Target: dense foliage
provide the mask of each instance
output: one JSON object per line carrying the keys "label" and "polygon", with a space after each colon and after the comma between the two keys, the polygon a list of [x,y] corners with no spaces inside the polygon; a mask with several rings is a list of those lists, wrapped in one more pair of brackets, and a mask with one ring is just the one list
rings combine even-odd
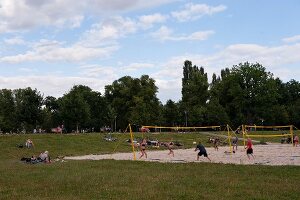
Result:
{"label": "dense foliage", "polygon": [[292,124],[300,127],[300,82],[293,80],[285,83],[278,78],[274,78],[273,74],[267,71],[261,64],[241,63],[235,66],[221,70],[220,76],[213,74],[211,84],[203,67],[193,66],[191,61],[185,61],[183,67],[182,90],[182,99],[177,102],[169,100],[163,106],[157,97],[158,88],[155,84],[155,80],[146,75],[136,78],[126,76],[114,81],[105,87],[105,94],[97,92],[86,86],[80,85],[75,86],[68,92],[58,99],[51,96],[43,97],[39,91],[29,88],[12,90],[6,89],[0,90],[0,128],[2,132],[31,132],[35,129],[49,131],[54,127],[60,126],[65,132],[80,131],[84,130],[97,131],[104,127],[114,130],[125,129],[128,123],[132,123],[137,130],[142,124],[151,125],[186,126],[213,125],[229,124],[234,127],[243,124],[269,125]]}

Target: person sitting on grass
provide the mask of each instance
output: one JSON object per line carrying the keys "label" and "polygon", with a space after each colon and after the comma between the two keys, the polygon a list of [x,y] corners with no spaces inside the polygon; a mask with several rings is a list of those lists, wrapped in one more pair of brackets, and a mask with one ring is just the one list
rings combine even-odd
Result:
{"label": "person sitting on grass", "polygon": [[50,158],[49,153],[48,151],[44,151],[46,152],[42,152],[37,159],[41,162],[50,163],[51,162]]}
{"label": "person sitting on grass", "polygon": [[25,146],[28,148],[30,148],[34,147],[34,146],[33,142],[30,138],[26,140]]}
{"label": "person sitting on grass", "polygon": [[199,159],[199,157],[203,155],[205,157],[210,161],[212,160],[208,157],[208,156],[207,152],[205,148],[202,144],[200,140],[197,146],[196,145],[195,151],[199,150],[198,154],[197,155],[197,162]]}

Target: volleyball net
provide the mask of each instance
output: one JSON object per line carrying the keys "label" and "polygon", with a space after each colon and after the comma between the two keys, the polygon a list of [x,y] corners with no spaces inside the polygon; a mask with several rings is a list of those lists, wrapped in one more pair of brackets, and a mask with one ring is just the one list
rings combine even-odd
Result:
{"label": "volleyball net", "polygon": [[[266,126],[248,125],[242,125],[242,129],[244,142],[244,147],[245,145],[246,138],[280,138],[281,143],[290,143],[293,145],[294,130],[296,127],[292,125],[276,126]],[[275,139],[276,142],[279,142],[277,141],[279,140]]]}

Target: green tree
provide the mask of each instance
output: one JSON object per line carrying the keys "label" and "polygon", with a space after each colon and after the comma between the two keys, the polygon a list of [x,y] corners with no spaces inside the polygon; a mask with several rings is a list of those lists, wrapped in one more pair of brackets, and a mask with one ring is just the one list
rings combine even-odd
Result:
{"label": "green tree", "polygon": [[56,127],[62,123],[61,121],[62,121],[60,117],[59,102],[55,97],[51,96],[46,96],[48,97],[45,97],[43,102],[42,117],[42,123],[41,128],[46,129],[46,131],[50,132],[51,130],[51,128]]}
{"label": "green tree", "polygon": [[215,99],[212,100],[211,99],[207,105],[207,118],[206,120],[208,125],[222,125],[229,124],[229,118],[224,107],[220,105],[219,101]]}
{"label": "green tree", "polygon": [[163,109],[163,115],[165,123],[164,124],[168,126],[179,126],[181,121],[178,119],[180,119],[180,115],[179,106],[178,104],[171,100],[168,100],[164,106]]}
{"label": "green tree", "polygon": [[78,86],[74,86],[70,91],[70,92],[66,94],[62,97],[60,102],[61,116],[65,126],[69,131],[72,130],[76,130],[77,133],[82,128],[86,128],[90,119],[91,114],[90,108],[88,103],[85,99],[84,97],[84,93],[81,93],[79,89],[78,91]]}
{"label": "green tree", "polygon": [[28,88],[14,90],[15,97],[16,115],[16,121],[18,125],[18,128],[21,128],[22,130],[31,131],[35,128],[37,128],[42,122],[42,114],[41,109],[43,102],[43,98],[39,91],[37,91],[37,89],[32,90],[29,86]]}
{"label": "green tree", "polygon": [[188,112],[189,124],[193,125],[205,124],[206,107],[206,103],[209,97],[208,87],[209,87],[207,75],[208,74],[204,72],[204,68],[202,67],[193,66],[191,61],[186,60],[183,67],[182,90],[182,104],[184,108],[184,112]]}
{"label": "green tree", "polygon": [[156,95],[158,89],[155,85],[155,81],[147,75],[144,75],[139,78],[133,78],[129,76],[123,77],[112,83],[112,85],[107,85],[105,88],[105,96],[108,102],[110,102],[111,108],[115,111],[118,121],[118,128],[126,128],[129,122],[132,124],[140,125],[151,124],[155,124],[160,122],[161,114],[161,108],[160,103]]}
{"label": "green tree", "polygon": [[12,91],[13,90],[3,89],[1,90],[0,91],[0,127],[1,131],[7,132],[12,131],[14,130],[16,125],[15,116],[15,110],[14,95]]}
{"label": "green tree", "polygon": [[232,123],[236,125],[244,123],[253,124],[260,124],[262,118],[267,124],[271,124],[275,123],[273,114],[270,111],[275,109],[277,105],[279,105],[278,101],[280,97],[278,90],[278,83],[270,72],[266,72],[266,69],[260,63],[252,64],[246,62],[235,66],[229,71],[224,69],[222,73],[222,80],[218,86],[220,103],[225,109]]}
{"label": "green tree", "polygon": [[300,84],[299,82],[295,80],[292,80],[284,84],[284,88],[282,89],[283,93],[282,98],[282,103],[285,107],[289,117],[289,123],[292,124],[293,124],[298,127],[300,126]]}

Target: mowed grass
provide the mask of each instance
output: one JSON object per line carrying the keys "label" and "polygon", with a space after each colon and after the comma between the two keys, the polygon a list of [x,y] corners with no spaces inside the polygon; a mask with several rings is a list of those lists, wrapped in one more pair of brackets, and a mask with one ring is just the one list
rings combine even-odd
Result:
{"label": "mowed grass", "polygon": [[[37,155],[41,151],[48,150],[53,158],[60,155],[76,155],[110,153],[118,145],[116,152],[130,152],[130,146],[125,141],[130,136],[117,134],[112,136],[119,138],[117,142],[107,142],[103,140],[103,134],[67,135],[46,135],[28,135],[0,136],[1,149],[0,160],[0,199],[299,199],[300,191],[298,186],[300,178],[300,167],[294,166],[275,167],[254,165],[252,166],[230,165],[207,163],[161,163],[137,161],[117,161],[111,160],[54,162],[50,164],[25,164],[19,161],[21,157],[29,157],[33,154]],[[186,148],[193,147],[192,140],[206,140],[207,136],[194,133],[187,134],[170,134],[148,135],[146,136],[168,141],[171,138],[182,142]],[[16,144],[23,143],[29,137],[35,142],[35,149],[17,149]]]}

